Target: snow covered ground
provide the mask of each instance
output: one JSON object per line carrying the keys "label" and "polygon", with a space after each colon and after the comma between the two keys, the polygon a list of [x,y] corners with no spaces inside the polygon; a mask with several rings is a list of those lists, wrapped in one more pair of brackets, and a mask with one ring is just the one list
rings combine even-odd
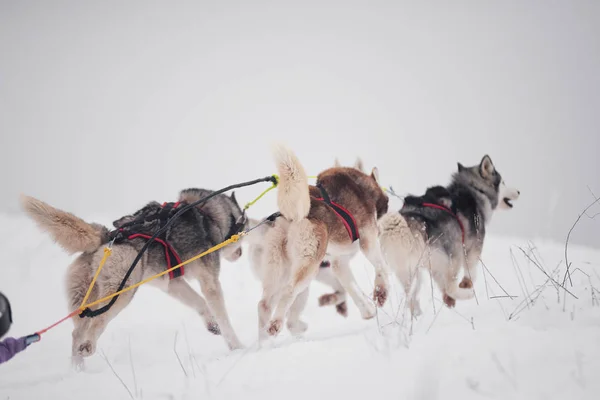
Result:
{"label": "snow covered ground", "polygon": [[[198,316],[153,287],[141,288],[132,304],[111,323],[100,340],[98,353],[87,361],[87,370],[78,374],[70,369],[70,321],[45,334],[42,341],[0,367],[0,400],[43,399],[262,399],[455,399],[597,399],[600,393],[600,291],[600,251],[570,245],[568,255],[573,264],[572,285],[566,287],[577,299],[556,286],[547,275],[562,282],[564,267],[564,244],[490,237],[485,245],[482,258],[489,272],[481,270],[476,285],[478,299],[459,303],[453,311],[442,306],[437,289],[424,288],[421,296],[424,315],[412,323],[402,307],[403,294],[395,279],[392,296],[376,320],[362,321],[351,302],[347,320],[337,315],[333,308],[318,308],[316,298],[329,289],[314,282],[305,316],[310,328],[302,338],[292,338],[287,331],[261,348],[257,347],[256,304],[260,295],[259,284],[252,276],[245,258],[234,264],[224,263],[222,277],[228,310],[234,327],[248,349],[229,353],[222,339],[207,332]],[[0,269],[0,289],[12,300],[15,322],[10,333],[15,336],[41,329],[67,313],[63,289],[64,273],[70,258],[20,215],[0,217],[0,248],[3,259]],[[353,260],[354,274],[365,292],[371,292],[372,269],[361,255]]]}

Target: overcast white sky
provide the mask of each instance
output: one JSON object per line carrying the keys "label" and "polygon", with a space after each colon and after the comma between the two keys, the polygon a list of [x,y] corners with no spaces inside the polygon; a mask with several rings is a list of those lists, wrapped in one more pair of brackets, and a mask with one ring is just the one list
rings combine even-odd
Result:
{"label": "overcast white sky", "polygon": [[[447,183],[458,162],[475,164],[488,152],[508,184],[520,188],[522,195],[514,210],[496,215],[490,228],[493,233],[563,241],[572,222],[592,198],[587,185],[600,196],[600,1],[552,1],[440,2],[435,5],[366,1],[226,2],[21,2],[4,0],[0,4],[0,169],[2,176],[1,209],[17,212],[17,196],[24,191],[84,217],[101,216],[117,217],[135,210],[149,200],[172,201],[180,188],[194,186],[214,189],[275,172],[268,147],[273,140],[281,140],[295,149],[311,175],[329,166],[336,155],[347,164],[362,155],[368,167],[378,165],[383,181],[402,193],[422,193],[427,186]],[[600,220],[584,219],[573,237],[576,242],[600,247]],[[257,217],[275,210],[273,194],[250,213]],[[243,203],[264,187],[237,191]]]}

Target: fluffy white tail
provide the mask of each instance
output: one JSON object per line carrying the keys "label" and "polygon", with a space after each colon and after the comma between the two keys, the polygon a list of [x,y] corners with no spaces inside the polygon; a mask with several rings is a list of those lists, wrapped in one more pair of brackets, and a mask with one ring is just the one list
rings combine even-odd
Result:
{"label": "fluffy white tail", "polygon": [[41,229],[49,233],[56,242],[70,254],[81,252],[92,252],[96,250],[106,241],[108,229],[101,225],[93,223],[88,223],[72,214],[55,208],[39,200],[29,196],[21,195],[21,205],[24,210],[36,223]]}
{"label": "fluffy white tail", "polygon": [[278,204],[279,210],[285,218],[291,221],[298,221],[307,217],[309,213],[311,204],[309,195],[308,180],[306,173],[302,165],[294,153],[289,149],[282,145],[274,145],[273,152],[279,176],[278,197]]}

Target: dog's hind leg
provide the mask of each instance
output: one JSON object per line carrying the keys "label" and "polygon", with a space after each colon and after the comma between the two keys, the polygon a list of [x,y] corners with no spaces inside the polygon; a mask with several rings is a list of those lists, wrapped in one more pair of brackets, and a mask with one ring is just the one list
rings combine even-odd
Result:
{"label": "dog's hind leg", "polygon": [[[93,255],[85,253],[77,257],[68,268],[66,278],[66,293],[70,310],[74,310],[80,307],[87,290],[91,282],[94,271],[92,265]],[[81,369],[84,367],[83,357],[79,350],[79,346],[84,340],[84,335],[88,328],[89,319],[76,316],[72,320],[74,324],[74,328],[72,332],[72,363],[74,368]],[[91,293],[94,298],[98,298],[98,290],[96,286]]]}
{"label": "dog's hind leg", "polygon": [[406,255],[400,258],[395,258],[394,271],[404,290],[406,299],[406,305],[410,310],[413,317],[418,317],[421,313],[420,305],[418,299],[421,283],[421,277],[420,272],[418,269],[418,264],[414,262],[410,256]]}
{"label": "dog's hind leg", "polygon": [[292,334],[297,335],[303,333],[307,330],[308,326],[305,322],[300,320],[300,316],[305,308],[308,298],[309,292],[309,286],[297,295],[288,312],[287,319],[287,326],[289,330]]}
{"label": "dog's hind leg", "polygon": [[322,295],[319,298],[319,306],[336,305],[336,310],[341,316],[347,317],[347,306],[346,302],[347,292],[334,274],[331,267],[320,267],[315,280],[333,288],[334,292]]}
{"label": "dog's hind leg", "polygon": [[434,261],[440,266],[446,266],[442,270],[438,267],[434,267],[434,278],[440,287],[443,294],[443,300],[446,305],[451,308],[455,306],[457,299],[462,300],[470,299],[474,296],[474,292],[472,290],[466,291],[459,288],[459,283],[458,278],[460,269],[462,265],[463,257],[459,256],[450,257],[446,256],[440,256],[438,260]]}
{"label": "dog's hind leg", "polygon": [[350,296],[358,308],[363,318],[368,319],[373,318],[376,314],[375,308],[362,293],[355,280],[349,265],[349,257],[346,256],[332,259],[331,269],[335,276]]}
{"label": "dog's hind leg", "polygon": [[[86,317],[82,318],[78,316],[74,317],[75,328],[73,332],[72,355],[75,364],[81,364],[82,358],[91,356],[95,353],[98,339],[104,331],[108,323],[122,311],[131,301],[137,289],[133,289],[120,295],[114,305],[107,312],[92,318]],[[118,291],[121,280],[137,253],[132,247],[116,245],[113,249],[113,255],[107,259],[105,266],[93,289],[88,303],[110,295]],[[79,285],[78,290],[74,289],[77,279],[71,268],[68,279],[69,290],[73,295],[71,299],[72,306],[76,304],[75,308],[81,306],[80,301],[84,298],[78,294],[87,292],[92,276],[103,255],[103,251],[98,251],[92,255],[85,254],[77,258],[83,260],[87,255],[88,265],[72,265],[76,267],[89,268],[87,278],[83,279],[79,276]],[[126,283],[126,287],[140,281],[142,276],[141,268],[136,268]],[[105,306],[110,300],[93,307],[95,309]]]}
{"label": "dog's hind leg", "polygon": [[184,304],[197,311],[205,322],[208,331],[216,335],[220,334],[219,326],[205,301],[189,284],[189,283],[182,278],[177,278],[169,281],[167,292],[169,295],[178,300]]}
{"label": "dog's hind leg", "polygon": [[219,274],[220,264],[219,260],[216,256],[209,265],[207,262],[195,267],[196,274],[207,303],[215,318],[220,330],[221,334],[224,338],[230,350],[239,349],[244,348],[241,342],[238,338],[231,324],[226,308],[222,288],[219,279]]}
{"label": "dog's hind leg", "polygon": [[382,307],[386,302],[388,294],[388,284],[386,264],[379,245],[377,235],[377,226],[363,228],[360,233],[360,247],[362,252],[373,266],[375,270],[375,277],[373,299],[379,307]]}
{"label": "dog's hind leg", "polygon": [[320,261],[314,260],[311,262],[306,264],[298,269],[290,284],[286,285],[284,288],[276,309],[272,318],[268,325],[267,331],[269,335],[276,336],[281,330],[284,318],[299,295],[307,289],[311,281],[316,274]]}
{"label": "dog's hind leg", "polygon": [[477,268],[481,253],[481,247],[470,250],[466,255],[465,275],[459,285],[460,289],[466,289],[473,290],[474,282],[477,277]]}
{"label": "dog's hind leg", "polygon": [[273,308],[278,300],[278,298],[275,294],[275,292],[272,288],[264,287],[263,290],[263,294],[262,298],[259,302],[257,307],[258,315],[258,332],[259,340],[261,341],[267,338],[267,325],[271,317],[273,312]]}
{"label": "dog's hind leg", "polygon": [[270,323],[269,321],[267,332],[272,336],[277,335],[281,330],[283,325],[283,321],[296,297],[306,289],[317,274],[319,266],[325,255],[328,232],[326,226],[321,222],[313,222],[306,219],[292,223],[288,231],[288,248],[289,258],[293,263],[291,267],[292,275],[283,286],[278,304]]}

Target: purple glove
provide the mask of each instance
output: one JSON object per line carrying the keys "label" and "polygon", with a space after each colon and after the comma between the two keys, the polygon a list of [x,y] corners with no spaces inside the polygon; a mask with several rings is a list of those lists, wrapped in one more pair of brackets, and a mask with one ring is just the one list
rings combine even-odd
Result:
{"label": "purple glove", "polygon": [[28,345],[26,336],[18,339],[9,337],[0,342],[0,364],[5,362],[9,360],[13,357],[18,353],[24,350]]}

